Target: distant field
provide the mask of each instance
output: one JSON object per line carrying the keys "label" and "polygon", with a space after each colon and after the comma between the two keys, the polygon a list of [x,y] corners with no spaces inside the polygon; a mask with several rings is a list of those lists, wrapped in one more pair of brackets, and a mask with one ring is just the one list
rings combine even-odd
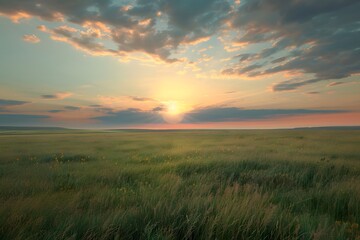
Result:
{"label": "distant field", "polygon": [[0,239],[328,239],[360,239],[360,130],[265,130],[231,131],[124,131],[102,132],[55,130],[42,131],[38,130],[28,131],[17,130],[0,132]]}

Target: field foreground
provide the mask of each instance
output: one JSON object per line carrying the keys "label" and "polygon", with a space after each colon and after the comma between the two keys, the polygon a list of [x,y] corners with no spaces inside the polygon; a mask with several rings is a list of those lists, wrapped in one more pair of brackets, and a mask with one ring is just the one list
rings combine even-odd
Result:
{"label": "field foreground", "polygon": [[328,239],[360,239],[360,130],[282,130],[212,131],[116,131],[99,132],[59,130],[55,131],[21,131],[0,133],[0,239]]}

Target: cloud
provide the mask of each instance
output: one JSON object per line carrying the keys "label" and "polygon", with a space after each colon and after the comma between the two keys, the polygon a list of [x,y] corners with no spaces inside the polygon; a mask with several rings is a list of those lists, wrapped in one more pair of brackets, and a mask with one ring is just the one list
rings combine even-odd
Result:
{"label": "cloud", "polygon": [[212,108],[207,108],[197,109],[189,113],[187,113],[183,121],[185,123],[210,122],[229,122],[238,121],[259,120],[266,119],[283,116],[309,115],[310,114],[320,114],[339,113],[344,111],[338,110],[322,110],[300,109],[244,109],[233,107],[214,107]]}
{"label": "cloud", "polygon": [[264,65],[262,64],[253,64],[243,67],[239,67],[235,69],[230,68],[222,71],[223,74],[228,75],[238,74],[240,75],[245,74],[254,70],[257,69],[261,68]]}
{"label": "cloud", "polygon": [[100,108],[95,108],[95,111],[103,113],[110,114],[114,113],[114,109],[106,107],[98,107]]}
{"label": "cloud", "polygon": [[[118,2],[98,0],[88,1],[79,1],[65,0],[60,2],[53,0],[39,2],[34,0],[23,1],[18,0],[0,2],[0,13],[17,21],[22,17],[38,17],[45,21],[60,22],[66,21],[79,25],[79,30],[71,32],[62,27],[51,30],[44,28],[40,28],[49,32],[55,40],[63,41],[89,53],[105,55],[111,54],[121,56],[135,52],[142,52],[169,63],[179,61],[179,59],[171,57],[172,53],[182,44],[195,44],[208,39],[218,31],[228,17],[231,6],[227,1],[217,0],[162,0],[146,1],[140,0],[132,2],[130,7],[128,1]],[[116,49],[109,49],[99,41],[107,38],[117,45]],[[86,28],[85,32],[80,29]]]}
{"label": "cloud", "polygon": [[[360,24],[357,17],[360,10],[360,3],[355,0],[329,0],[325,3],[318,1],[304,0],[300,1],[292,0],[286,2],[277,0],[266,1],[256,0],[244,0],[232,18],[232,28],[240,32],[234,42],[252,44],[265,42],[273,44],[271,48],[264,49],[254,55],[249,55],[254,62],[250,65],[255,67],[258,61],[269,62],[264,70],[258,72],[244,71],[244,67],[241,63],[222,72],[226,74],[230,74],[254,76],[275,74],[282,72],[294,71],[313,75],[314,78],[286,80],[276,85],[272,90],[276,91],[293,90],[305,85],[327,80],[345,78],[360,72],[360,31]],[[286,55],[270,61],[272,57],[281,53]],[[248,55],[242,54],[243,61]]]}
{"label": "cloud", "polygon": [[64,110],[50,110],[47,112],[52,113],[57,113],[64,112]]}
{"label": "cloud", "polygon": [[130,99],[134,101],[141,101],[139,102],[146,101],[156,101],[154,99],[145,97],[139,97],[129,96]]}
{"label": "cloud", "polygon": [[73,110],[71,111],[76,110],[80,110],[81,108],[80,107],[72,106],[65,106],[64,109],[69,110]]}
{"label": "cloud", "polygon": [[324,79],[313,78],[315,79],[304,80],[294,79],[285,81],[275,84],[272,88],[273,91],[286,91],[293,90],[305,85],[318,82],[323,80]]}
{"label": "cloud", "polygon": [[346,82],[332,82],[327,85],[329,87],[340,85],[348,83]]}
{"label": "cloud", "polygon": [[0,107],[5,107],[12,106],[21,105],[25,104],[30,102],[25,101],[13,100],[4,99],[0,99]]}
{"label": "cloud", "polygon": [[110,125],[130,125],[137,124],[158,123],[164,123],[164,121],[160,114],[157,113],[153,111],[142,111],[138,109],[134,109],[132,108],[115,112],[114,112],[106,116],[96,117],[92,119],[99,121],[101,124]]}
{"label": "cloud", "polygon": [[[290,0],[286,1],[276,0],[242,0],[240,4],[236,1],[212,0],[153,0],[119,1],[101,0],[81,1],[65,0],[60,2],[55,0],[42,1],[28,0],[29,1],[13,0],[11,1],[0,1],[0,13],[16,21],[22,18],[36,17],[49,22],[58,22],[64,25],[52,28],[41,25],[38,29],[49,34],[53,40],[66,42],[76,48],[96,56],[110,55],[125,59],[131,59],[129,55],[140,52],[150,56],[155,60],[170,63],[184,61],[177,53],[179,48],[209,40],[214,36],[218,36],[225,46],[241,46],[242,51],[246,45],[262,43],[264,47],[248,47],[249,51],[236,55],[237,63],[231,62],[222,70],[223,74],[252,78],[265,77],[280,73],[296,72],[303,74],[303,78],[291,79],[287,78],[276,84],[273,91],[293,90],[312,83],[338,79],[344,79],[360,72],[360,24],[358,17],[360,2],[356,0],[327,0],[326,2],[309,0]],[[227,34],[232,37],[222,37]]]}
{"label": "cloud", "polygon": [[288,58],[286,57],[279,57],[279,58],[272,60],[271,63],[279,63],[284,61]]}
{"label": "cloud", "polygon": [[29,103],[31,103],[26,101],[12,100],[4,99],[0,99],[0,112],[9,112],[9,109],[7,109],[14,106],[18,106],[23,105]]}
{"label": "cloud", "polygon": [[29,34],[25,35],[24,34],[23,39],[24,41],[32,43],[38,43],[40,42],[40,38],[33,34],[27,35]]}
{"label": "cloud", "polygon": [[69,97],[73,95],[73,93],[67,92],[61,92],[53,94],[48,94],[42,95],[40,96],[44,99],[55,100],[61,100]]}
{"label": "cloud", "polygon": [[152,109],[153,112],[160,112],[167,111],[167,107],[164,105],[160,105],[162,106],[158,106]]}
{"label": "cloud", "polygon": [[106,113],[106,114],[110,114],[114,113],[114,109],[109,107],[105,107],[102,105],[97,104],[93,104],[89,106],[91,108],[97,112]]}
{"label": "cloud", "polygon": [[69,44],[76,48],[84,51],[91,55],[98,56],[117,55],[122,56],[121,52],[116,50],[110,49],[105,47],[103,43],[99,42],[99,38],[100,36],[98,32],[91,29],[85,32],[84,31],[80,31],[74,28],[69,27],[65,25],[66,26],[61,26],[56,28],[52,30],[46,30],[51,34],[51,38],[54,40],[68,43]]}
{"label": "cloud", "polygon": [[42,115],[36,115],[16,114],[0,114],[0,125],[13,126],[32,126],[39,125],[43,124],[46,119],[48,119],[48,116]]}

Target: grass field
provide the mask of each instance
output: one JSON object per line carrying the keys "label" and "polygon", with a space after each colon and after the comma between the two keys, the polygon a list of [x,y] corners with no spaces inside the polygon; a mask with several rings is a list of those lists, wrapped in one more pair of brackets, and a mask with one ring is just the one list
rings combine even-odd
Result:
{"label": "grass field", "polygon": [[62,131],[20,131],[0,133],[0,239],[328,239],[360,239],[360,130],[264,130],[230,131],[115,131],[114,132]]}

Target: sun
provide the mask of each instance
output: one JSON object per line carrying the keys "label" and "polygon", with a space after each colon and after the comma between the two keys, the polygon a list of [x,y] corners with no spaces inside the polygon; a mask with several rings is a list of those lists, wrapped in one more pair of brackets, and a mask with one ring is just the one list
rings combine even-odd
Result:
{"label": "sun", "polygon": [[171,102],[167,104],[167,113],[171,115],[175,115],[179,114],[179,108],[177,103],[175,102]]}
{"label": "sun", "polygon": [[178,123],[182,121],[184,117],[184,114],[183,107],[179,102],[175,101],[167,101],[169,102],[165,102],[164,104],[166,108],[162,115],[164,119],[167,123]]}

